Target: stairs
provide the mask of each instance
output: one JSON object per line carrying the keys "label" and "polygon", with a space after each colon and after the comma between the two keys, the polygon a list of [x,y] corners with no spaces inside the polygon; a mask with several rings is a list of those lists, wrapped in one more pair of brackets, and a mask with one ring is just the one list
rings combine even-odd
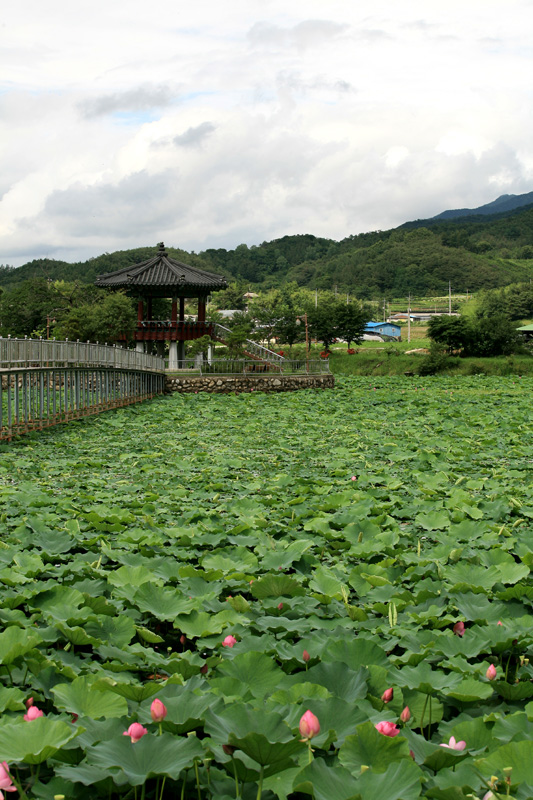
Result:
{"label": "stairs", "polygon": [[[266,348],[251,340],[246,339],[243,348],[245,356],[260,362],[274,367],[281,371],[282,365],[285,360],[285,358],[277,353]],[[228,347],[229,337],[232,331],[219,323],[215,323],[212,338]]]}

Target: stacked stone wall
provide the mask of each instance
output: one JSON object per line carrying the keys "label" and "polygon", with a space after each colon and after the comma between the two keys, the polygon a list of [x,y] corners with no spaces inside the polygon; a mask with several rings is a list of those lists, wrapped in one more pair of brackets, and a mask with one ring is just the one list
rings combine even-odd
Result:
{"label": "stacked stone wall", "polygon": [[334,378],[333,374],[315,375],[281,375],[246,376],[242,375],[226,376],[207,375],[203,376],[182,376],[170,375],[166,377],[166,393],[178,392],[185,393],[205,392],[216,393],[267,392],[282,392],[313,388],[318,389],[334,388]]}

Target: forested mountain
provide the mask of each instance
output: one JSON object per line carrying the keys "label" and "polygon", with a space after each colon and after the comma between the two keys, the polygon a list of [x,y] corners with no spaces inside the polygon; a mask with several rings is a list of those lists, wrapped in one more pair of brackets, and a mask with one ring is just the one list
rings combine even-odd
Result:
{"label": "forested mountain", "polygon": [[[230,281],[238,281],[253,289],[270,289],[293,281],[304,287],[347,291],[362,298],[397,297],[408,295],[439,295],[447,292],[450,281],[454,293],[501,287],[533,277],[533,205],[491,215],[482,214],[451,219],[438,219],[409,222],[396,229],[355,235],[339,241],[316,237],[310,234],[287,236],[255,246],[239,245],[234,250],[212,249],[197,254],[167,247],[173,257],[223,275]],[[0,285],[7,289],[33,277],[92,283],[97,275],[139,262],[155,254],[156,242],[152,246],[105,254],[82,263],[71,264],[47,259],[33,261],[17,269],[0,266]]]}
{"label": "forested mountain", "polygon": [[518,195],[508,194],[502,195],[495,200],[474,209],[469,209],[465,208],[445,211],[431,219],[442,219],[449,219],[466,216],[493,215],[499,213],[504,213],[533,204],[533,192]]}

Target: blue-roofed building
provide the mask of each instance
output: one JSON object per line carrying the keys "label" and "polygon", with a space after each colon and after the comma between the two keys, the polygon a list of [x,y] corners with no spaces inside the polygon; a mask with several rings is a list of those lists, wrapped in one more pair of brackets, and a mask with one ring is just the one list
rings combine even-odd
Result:
{"label": "blue-roofed building", "polygon": [[401,340],[401,328],[399,325],[389,322],[368,322],[365,327],[365,335],[382,338],[384,340]]}

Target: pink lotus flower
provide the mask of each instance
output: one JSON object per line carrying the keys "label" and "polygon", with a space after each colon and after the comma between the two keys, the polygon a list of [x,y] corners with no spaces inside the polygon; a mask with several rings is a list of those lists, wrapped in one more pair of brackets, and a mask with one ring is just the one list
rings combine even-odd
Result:
{"label": "pink lotus flower", "polygon": [[498,626],[502,626],[504,624],[500,621],[498,621],[497,624]]}
{"label": "pink lotus flower", "polygon": [[40,717],[44,716],[43,711],[36,706],[32,705],[28,709],[27,713],[24,715],[23,719],[27,721],[31,721]]}
{"label": "pink lotus flower", "polygon": [[494,680],[495,679],[497,675],[497,671],[494,665],[492,664],[491,663],[486,672],[486,678],[490,681]]}
{"label": "pink lotus flower", "polygon": [[310,655],[308,651],[305,649],[304,649],[302,657],[303,661],[307,663],[310,659]]}
{"label": "pink lotus flower", "polygon": [[144,735],[148,733],[148,730],[139,723],[135,722],[130,725],[127,731],[123,732],[123,735],[130,736],[132,744],[138,742]]}
{"label": "pink lotus flower", "polygon": [[0,788],[2,791],[11,792],[17,791],[16,787],[12,785],[12,779],[9,773],[9,768],[7,762],[3,761],[0,765]]}
{"label": "pink lotus flower", "polygon": [[385,690],[381,697],[381,701],[382,700],[385,705],[391,701],[392,701],[394,692],[392,687]]}
{"label": "pink lotus flower", "polygon": [[283,609],[283,604],[284,603],[280,602],[277,607],[279,611]]}
{"label": "pink lotus flower", "polygon": [[453,627],[453,632],[457,635],[462,637],[464,635],[465,631],[465,627],[463,622],[459,620]]}
{"label": "pink lotus flower", "polygon": [[466,746],[466,742],[462,740],[458,742],[455,739],[455,737],[451,736],[448,743],[442,743],[440,746],[450,749],[460,751],[464,750]]}
{"label": "pink lotus flower", "polygon": [[155,698],[151,705],[150,711],[153,722],[159,723],[163,721],[167,714],[167,709],[165,705],[157,698]]}
{"label": "pink lotus flower", "polygon": [[320,732],[320,725],[317,717],[308,709],[302,716],[299,723],[299,731],[304,740],[309,740]]}
{"label": "pink lotus flower", "polygon": [[222,643],[223,648],[224,647],[233,647],[237,642],[236,638],[231,635],[227,635],[229,636],[226,636]]}
{"label": "pink lotus flower", "polygon": [[411,714],[410,710],[408,706],[406,706],[401,713],[400,718],[403,723],[407,723],[410,719],[411,718]]}
{"label": "pink lotus flower", "polygon": [[375,728],[382,734],[392,738],[396,736],[400,733],[400,729],[394,723],[387,721],[382,721],[376,724],[375,723]]}
{"label": "pink lotus flower", "polygon": [[351,479],[351,481],[356,481],[357,479],[357,477],[356,476],[352,476]]}

